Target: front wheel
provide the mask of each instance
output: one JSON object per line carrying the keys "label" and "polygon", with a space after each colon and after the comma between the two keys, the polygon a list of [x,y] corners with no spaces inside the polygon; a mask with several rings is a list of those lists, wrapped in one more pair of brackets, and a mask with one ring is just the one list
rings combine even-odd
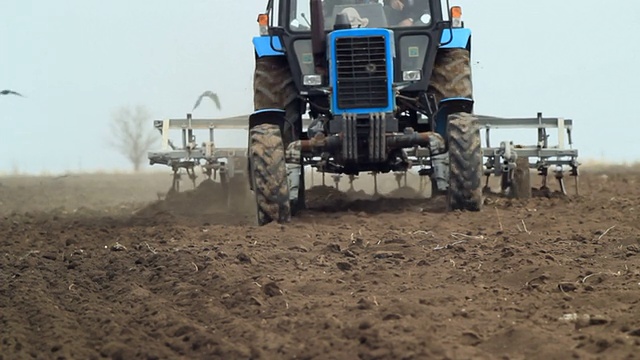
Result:
{"label": "front wheel", "polygon": [[250,129],[249,159],[253,191],[255,195],[258,225],[262,226],[274,221],[281,223],[291,221],[291,209],[289,199],[289,190],[284,146],[279,126],[270,124],[261,124]]}
{"label": "front wheel", "polygon": [[449,210],[458,210],[481,211],[484,201],[482,190],[483,166],[483,158],[479,126],[475,117],[467,113],[454,113],[449,116],[447,131],[449,162],[449,179],[448,200]]}

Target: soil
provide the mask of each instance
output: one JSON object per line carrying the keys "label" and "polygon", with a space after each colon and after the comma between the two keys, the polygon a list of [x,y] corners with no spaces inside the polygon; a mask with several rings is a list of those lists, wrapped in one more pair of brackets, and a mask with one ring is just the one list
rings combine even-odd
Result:
{"label": "soil", "polygon": [[[205,183],[196,188],[159,200],[171,184],[169,174],[110,175],[101,174],[60,177],[1,177],[0,183],[0,359],[554,359],[624,359],[637,357],[640,350],[640,187],[640,169],[583,171],[579,196],[568,181],[569,196],[537,196],[528,200],[513,200],[490,194],[482,213],[444,212],[444,199],[416,191],[419,182],[411,176],[408,188],[398,190],[394,177],[379,182],[381,193],[372,196],[370,176],[361,176],[352,192],[344,178],[337,190],[328,176],[324,187],[319,176],[307,180],[309,208],[289,224],[256,227],[251,195],[244,185],[236,187],[232,199],[220,195],[219,184]],[[541,180],[533,175],[533,187]]]}

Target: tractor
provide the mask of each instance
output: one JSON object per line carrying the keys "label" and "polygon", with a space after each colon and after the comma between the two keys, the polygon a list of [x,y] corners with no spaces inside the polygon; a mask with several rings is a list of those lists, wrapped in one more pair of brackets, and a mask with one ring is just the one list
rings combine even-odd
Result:
{"label": "tractor", "polygon": [[[471,33],[462,23],[460,6],[448,7],[445,19],[440,0],[418,0],[402,2],[404,13],[411,14],[409,25],[392,23],[400,9],[378,1],[269,0],[265,12],[258,16],[260,34],[253,39],[255,49],[254,102],[255,111],[249,118],[249,184],[256,196],[258,223],[262,225],[272,221],[285,222],[305,207],[304,166],[308,164],[323,172],[352,175],[362,172],[382,173],[407,171],[412,165],[411,153],[418,162],[430,161],[430,165],[421,175],[431,176],[432,192],[446,194],[449,209],[480,211],[483,204],[482,184],[483,162],[479,128],[472,113],[473,105],[470,55]],[[307,111],[311,120],[305,132],[302,117]]]}
{"label": "tractor", "polygon": [[254,112],[249,116],[248,155],[249,186],[255,194],[258,225],[272,222],[285,223],[305,208],[304,166],[311,166],[324,173],[356,176],[362,172],[374,173],[405,172],[417,165],[422,166],[418,175],[430,177],[432,195],[446,195],[448,210],[481,211],[484,203],[483,186],[484,169],[479,118],[474,115],[470,57],[472,32],[463,25],[461,7],[434,0],[268,0],[265,12],[258,15],[259,35],[253,38],[255,53],[254,94]]}

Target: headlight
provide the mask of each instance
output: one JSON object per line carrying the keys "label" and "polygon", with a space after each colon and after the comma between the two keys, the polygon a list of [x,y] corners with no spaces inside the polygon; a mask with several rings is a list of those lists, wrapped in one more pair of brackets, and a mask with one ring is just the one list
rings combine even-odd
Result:
{"label": "headlight", "polygon": [[322,79],[320,75],[314,75],[304,75],[303,78],[303,84],[306,86],[317,86],[322,85]]}
{"label": "headlight", "polygon": [[403,74],[403,81],[420,81],[422,77],[421,76],[421,70],[409,70],[407,71],[403,71],[402,76]]}

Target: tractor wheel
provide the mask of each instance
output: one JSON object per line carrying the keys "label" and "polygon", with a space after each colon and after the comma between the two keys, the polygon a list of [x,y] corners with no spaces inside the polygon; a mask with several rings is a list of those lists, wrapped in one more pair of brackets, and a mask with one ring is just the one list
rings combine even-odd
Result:
{"label": "tractor wheel", "polygon": [[291,215],[288,182],[284,148],[280,131],[278,126],[269,124],[262,124],[250,129],[249,159],[253,189],[255,196],[257,208],[257,219],[259,227],[274,221],[281,223],[290,221]]}
{"label": "tractor wheel", "polygon": [[456,97],[472,98],[473,94],[470,59],[470,54],[468,50],[464,49],[440,49],[437,54],[430,82],[430,92],[433,93],[437,102],[441,101],[442,99]]}
{"label": "tractor wheel", "polygon": [[284,109],[286,121],[283,127],[284,131],[282,135],[285,148],[291,142],[299,139],[302,128],[302,103],[299,98],[298,93],[286,56],[275,56],[269,57],[256,58],[256,66],[254,76],[254,110],[271,109]]}
{"label": "tractor wheel", "polygon": [[457,210],[480,211],[484,202],[482,190],[483,166],[483,158],[481,146],[480,130],[476,122],[476,118],[467,113],[456,113],[449,116],[447,131],[449,160],[449,179],[448,200],[449,210]]}
{"label": "tractor wheel", "polygon": [[[302,120],[303,104],[299,97],[298,91],[294,82],[290,67],[287,58],[282,56],[256,58],[256,66],[254,76],[254,110],[268,109],[272,108],[285,110],[285,123],[283,126],[282,141],[285,149],[292,141],[299,140],[302,129]],[[302,171],[301,176],[297,202],[291,204],[292,215],[296,215],[301,211],[306,209],[304,180],[304,171]]]}

